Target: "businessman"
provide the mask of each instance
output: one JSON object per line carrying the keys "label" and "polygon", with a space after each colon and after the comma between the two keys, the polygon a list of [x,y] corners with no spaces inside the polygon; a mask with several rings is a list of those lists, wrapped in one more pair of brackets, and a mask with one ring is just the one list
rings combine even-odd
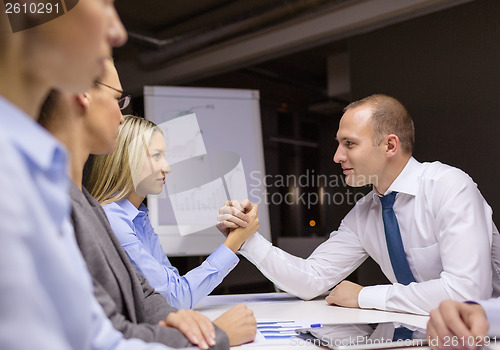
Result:
{"label": "businessman", "polygon": [[[295,257],[274,246],[258,233],[242,246],[241,252],[280,288],[304,299],[310,299],[336,286],[326,299],[328,303],[342,306],[368,308],[424,314],[437,307],[440,301],[451,299],[460,301],[486,299],[498,295],[499,277],[493,268],[491,251],[493,235],[498,239],[498,232],[492,220],[492,211],[470,177],[461,170],[438,162],[420,163],[412,157],[415,137],[413,121],[406,109],[398,100],[385,95],[373,95],[346,106],[336,137],[339,144],[333,160],[341,165],[347,184],[354,187],[372,185],[374,189],[360,200],[342,221],[340,227],[306,259]],[[364,287],[348,281],[340,282],[360,265],[369,255],[375,260],[392,284]],[[225,234],[244,220],[247,202],[231,201],[220,209],[217,226]]]}

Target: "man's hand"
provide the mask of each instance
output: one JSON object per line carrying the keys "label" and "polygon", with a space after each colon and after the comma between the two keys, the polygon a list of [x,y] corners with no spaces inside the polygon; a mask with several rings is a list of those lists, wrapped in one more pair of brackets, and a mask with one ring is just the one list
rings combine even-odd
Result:
{"label": "man's hand", "polygon": [[243,304],[240,304],[235,306],[223,314],[214,321],[216,325],[226,332],[230,342],[230,346],[240,345],[254,340],[257,330],[257,323],[252,311]]}
{"label": "man's hand", "polygon": [[438,309],[430,311],[430,319],[427,325],[427,334],[431,348],[436,349],[449,349],[453,348],[462,349],[472,349],[477,346],[485,344],[484,338],[487,334],[489,328],[489,324],[484,309],[479,305],[447,300],[440,303]]}
{"label": "man's hand", "polygon": [[329,304],[347,307],[355,308],[359,308],[358,299],[359,293],[364,287],[349,281],[343,281],[334,288],[326,298],[326,300]]}
{"label": "man's hand", "polygon": [[239,227],[246,227],[250,219],[246,214],[252,209],[252,205],[248,199],[246,199],[240,202],[236,200],[226,201],[225,205],[219,209],[219,214],[217,218],[217,222],[216,226],[222,234],[223,233],[227,237],[231,229],[235,229]]}
{"label": "man's hand", "polygon": [[198,311],[190,310],[178,310],[180,311],[170,313],[167,317],[165,321],[160,321],[158,325],[175,328],[182,332],[191,343],[196,345],[201,349],[208,349],[209,346],[215,345],[215,328],[212,322],[205,316]]}
{"label": "man's hand", "polygon": [[258,210],[258,205],[251,205],[251,209],[246,215],[249,219],[248,225],[245,227],[240,227],[231,230],[224,243],[228,248],[235,252],[244,244],[246,240],[256,233],[259,227]]}

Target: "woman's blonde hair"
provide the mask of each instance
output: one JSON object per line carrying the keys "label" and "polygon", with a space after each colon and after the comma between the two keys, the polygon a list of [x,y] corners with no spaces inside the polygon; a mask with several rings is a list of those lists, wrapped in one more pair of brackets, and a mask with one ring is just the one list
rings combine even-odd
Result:
{"label": "woman's blonde hair", "polygon": [[126,197],[135,189],[134,180],[139,178],[145,158],[148,153],[148,146],[155,131],[163,134],[161,129],[154,123],[143,118],[130,115],[126,115],[124,123],[120,127],[117,149],[112,154],[96,156],[88,179],[87,188],[91,195],[97,199],[103,205],[119,200]]}

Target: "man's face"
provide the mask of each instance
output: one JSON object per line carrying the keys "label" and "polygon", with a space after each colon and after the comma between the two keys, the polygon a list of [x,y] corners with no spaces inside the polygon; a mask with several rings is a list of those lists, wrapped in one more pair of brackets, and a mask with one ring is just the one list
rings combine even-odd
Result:
{"label": "man's face", "polygon": [[80,2],[71,10],[57,18],[39,26],[27,30],[29,37],[25,46],[25,56],[29,62],[29,66],[36,70],[52,88],[71,93],[82,93],[90,87],[93,81],[100,77],[104,72],[105,61],[111,54],[111,48],[122,45],[126,40],[127,34],[117,14],[112,1],[104,0],[85,0]]}
{"label": "man's face", "polygon": [[373,184],[376,188],[386,166],[385,147],[383,141],[379,146],[374,146],[372,126],[370,125],[371,110],[369,106],[360,106],[356,108],[348,110],[343,116],[340,122],[337,134],[337,138],[339,145],[334,156],[334,161],[340,164],[346,177],[346,182],[349,186],[358,187],[370,184]]}
{"label": "man's face", "polygon": [[89,145],[92,154],[104,154],[113,152],[117,145],[117,140],[119,132],[119,127],[124,121],[121,111],[118,104],[118,100],[122,95],[118,90],[122,91],[122,87],[117,72],[111,60],[106,61],[106,73],[100,82],[109,86],[98,85],[89,90],[89,107],[85,117],[86,132]]}

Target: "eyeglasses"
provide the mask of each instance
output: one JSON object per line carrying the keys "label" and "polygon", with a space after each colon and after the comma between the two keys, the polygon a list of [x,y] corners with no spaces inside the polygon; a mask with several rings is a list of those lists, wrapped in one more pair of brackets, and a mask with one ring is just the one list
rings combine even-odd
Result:
{"label": "eyeglasses", "polygon": [[127,94],[128,95],[123,96],[124,92],[121,90],[117,89],[113,87],[98,81],[95,81],[95,84],[98,84],[104,86],[113,90],[121,94],[122,96],[119,98],[117,100],[120,110],[127,108],[130,103],[131,99],[131,96]]}

